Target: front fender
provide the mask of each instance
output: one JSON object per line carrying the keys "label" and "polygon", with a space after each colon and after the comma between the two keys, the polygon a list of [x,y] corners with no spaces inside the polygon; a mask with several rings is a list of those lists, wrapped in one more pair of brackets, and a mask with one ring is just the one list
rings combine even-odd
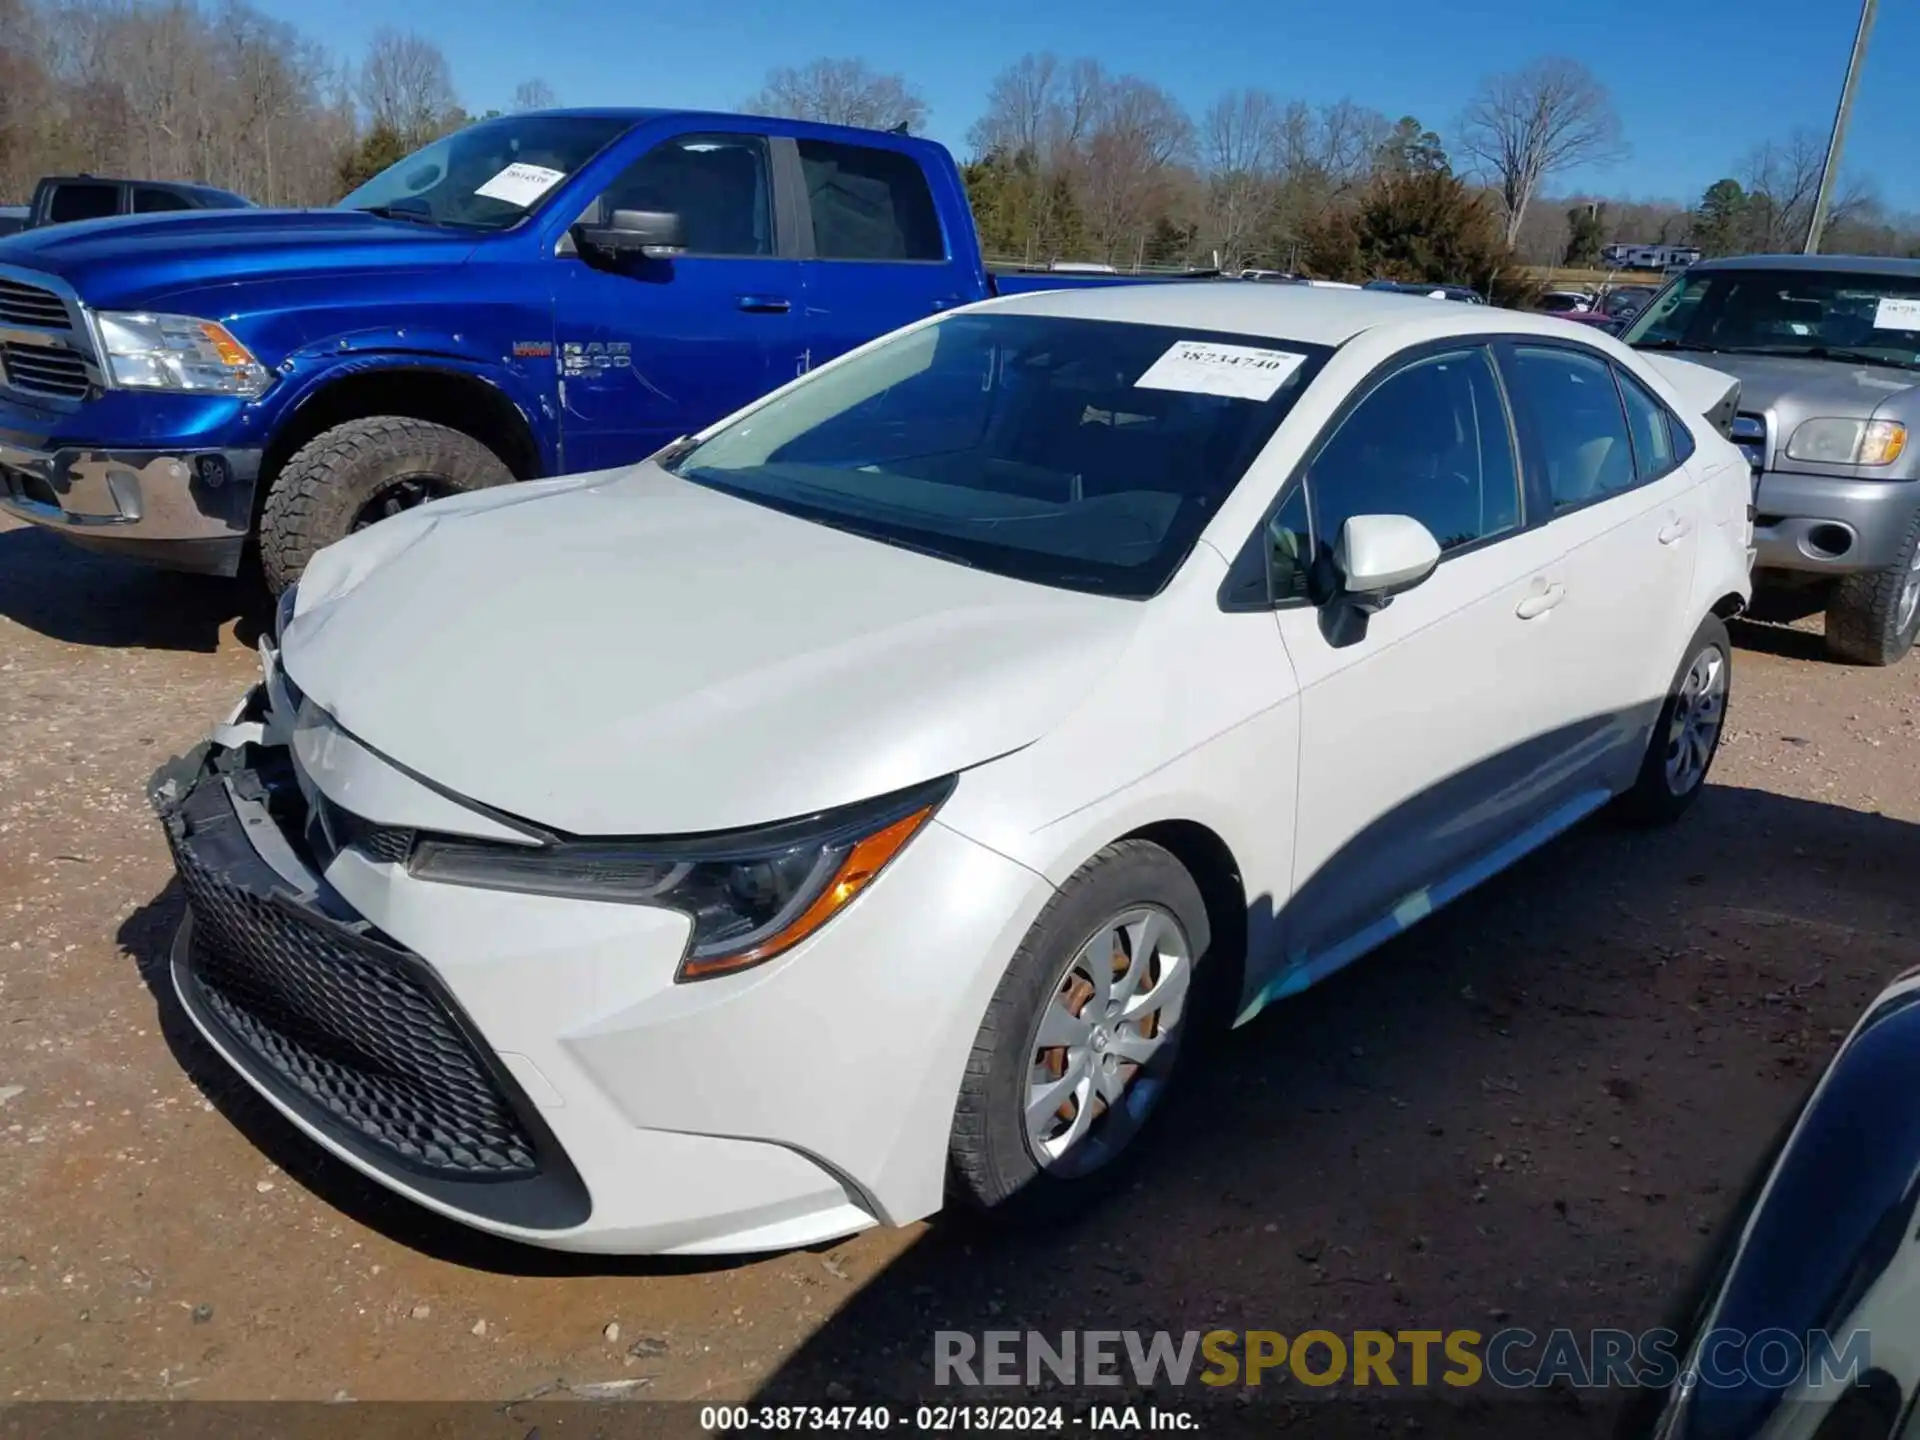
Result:
{"label": "front fender", "polygon": [[560,423],[555,409],[551,354],[503,357],[484,353],[478,344],[455,334],[435,335],[399,329],[360,331],[322,346],[309,346],[288,356],[280,367],[281,380],[259,407],[263,436],[283,435],[308,408],[342,383],[386,375],[429,373],[463,378],[487,387],[514,409],[528,429],[538,455],[541,475],[556,474],[560,466],[556,441]]}

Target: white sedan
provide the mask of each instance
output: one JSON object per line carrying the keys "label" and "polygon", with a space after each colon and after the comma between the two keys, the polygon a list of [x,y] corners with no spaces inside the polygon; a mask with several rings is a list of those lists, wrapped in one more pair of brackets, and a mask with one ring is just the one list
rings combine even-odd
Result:
{"label": "white sedan", "polygon": [[180,998],[212,1046],[316,1143],[418,1203],[498,1235],[579,1251],[694,1253],[791,1247],[927,1215],[952,1196],[1013,1218],[1053,1213],[1114,1187],[1212,1035],[1338,969],[1616,798],[1638,816],[1671,820],[1698,796],[1720,736],[1731,677],[1726,618],[1748,599],[1749,467],[1708,419],[1732,382],[1543,317],[1356,291],[1189,283],[1028,295],[966,308],[884,337],[632,468],[459,496],[373,525],[317,556],[263,647],[265,681],[154,789],[190,903],[171,962]]}

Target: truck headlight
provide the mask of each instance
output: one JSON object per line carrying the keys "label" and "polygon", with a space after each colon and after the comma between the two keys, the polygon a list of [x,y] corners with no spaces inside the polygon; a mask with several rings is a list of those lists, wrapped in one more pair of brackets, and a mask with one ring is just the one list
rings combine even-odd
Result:
{"label": "truck headlight", "polygon": [[812,817],[743,831],[655,840],[566,840],[547,845],[520,845],[426,836],[417,840],[406,865],[417,879],[477,887],[679,910],[691,918],[692,933],[675,979],[685,982],[743,970],[771,959],[813,934],[856,897],[919,832],[951,791],[955,780],[949,778]]}
{"label": "truck headlight", "polygon": [[219,323],[189,316],[123,312],[100,312],[94,316],[110,381],[120,387],[237,395],[251,399],[265,392],[274,376]]}
{"label": "truck headlight", "polygon": [[1805,421],[1795,429],[1785,452],[1791,459],[1830,464],[1876,466],[1890,464],[1899,457],[1905,448],[1907,433],[1905,426],[1893,421],[1867,421],[1837,418],[1818,418]]}

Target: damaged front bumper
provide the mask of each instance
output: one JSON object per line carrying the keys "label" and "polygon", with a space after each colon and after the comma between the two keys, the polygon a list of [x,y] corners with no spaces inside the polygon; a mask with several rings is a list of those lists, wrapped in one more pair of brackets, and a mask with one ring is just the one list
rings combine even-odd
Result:
{"label": "damaged front bumper", "polygon": [[588,1192],[546,1124],[432,967],[355,912],[323,878],[311,813],[285,748],[257,743],[272,721],[263,686],[217,732],[241,744],[205,743],[157,773],[149,790],[173,854],[188,908],[172,946],[172,976],[182,1004],[203,1035],[256,1089],[302,1127],[373,1174],[476,1219],[530,1231],[563,1230],[588,1220]]}

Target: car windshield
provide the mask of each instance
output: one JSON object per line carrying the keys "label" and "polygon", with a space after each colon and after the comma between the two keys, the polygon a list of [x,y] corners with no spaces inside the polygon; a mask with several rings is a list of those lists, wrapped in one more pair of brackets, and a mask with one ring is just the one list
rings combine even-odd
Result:
{"label": "car windshield", "polygon": [[1795,356],[1920,370],[1920,276],[1805,269],[1779,270],[1733,268],[1688,273],[1659,294],[1622,336],[1628,343],[1645,348]]}
{"label": "car windshield", "polygon": [[1153,596],[1175,574],[1205,526],[1330,352],[1322,346],[1203,331],[1050,316],[988,312],[957,315],[889,340],[742,416],[665,463],[681,477],[800,517],[966,565],[1049,586],[1137,599]]}
{"label": "car windshield", "polygon": [[549,192],[633,123],[620,118],[531,114],[480,122],[435,141],[371,178],[338,202],[339,208],[364,211],[402,220],[463,229],[500,230],[516,224]]}

